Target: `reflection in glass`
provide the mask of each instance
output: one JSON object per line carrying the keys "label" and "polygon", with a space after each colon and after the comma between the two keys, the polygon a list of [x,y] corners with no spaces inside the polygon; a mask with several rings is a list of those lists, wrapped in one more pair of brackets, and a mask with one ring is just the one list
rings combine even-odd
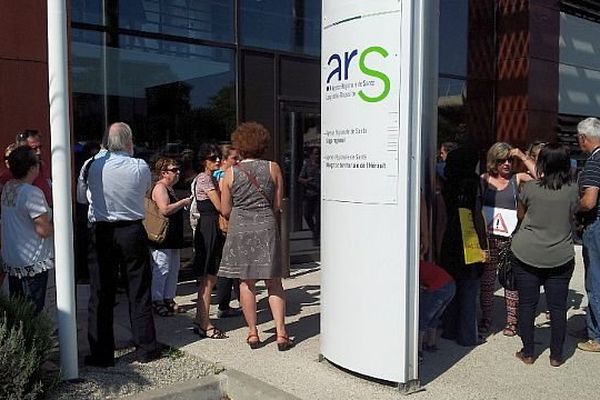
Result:
{"label": "reflection in glass", "polygon": [[440,7],[439,46],[439,73],[452,75],[466,77],[467,73],[468,23],[469,0],[440,0]]}
{"label": "reflection in glass", "polygon": [[171,0],[120,0],[119,5],[119,27],[124,28],[173,35],[190,38],[229,42],[233,42],[234,19],[233,0],[205,0],[201,1]]}
{"label": "reflection in glass", "polygon": [[241,28],[241,40],[244,45],[263,48],[298,52],[315,55],[320,53],[321,9],[321,1],[317,0],[240,0],[241,10],[240,14]]}
{"label": "reflection in glass", "polygon": [[71,0],[71,11],[70,15],[72,21],[76,22],[80,22],[94,24],[103,24],[102,11],[102,4],[103,0]]}
{"label": "reflection in glass", "polygon": [[[234,54],[233,50],[164,41],[137,37],[120,36],[121,48],[104,48],[94,42],[82,40],[73,40],[73,95],[77,106],[77,99],[86,99],[85,110],[104,119],[103,98],[107,103],[107,121],[121,120],[130,123],[134,132],[138,156],[148,159],[157,152],[179,155],[187,148],[195,149],[201,142],[226,140],[234,127],[235,115]],[[84,120],[84,114],[75,112],[76,136],[78,140],[88,135],[96,139],[100,138],[103,130],[95,125],[91,126]]]}
{"label": "reflection in glass", "polygon": [[465,133],[465,122],[466,86],[466,82],[462,80],[439,78],[438,95],[438,143],[442,143],[448,141],[459,141]]}

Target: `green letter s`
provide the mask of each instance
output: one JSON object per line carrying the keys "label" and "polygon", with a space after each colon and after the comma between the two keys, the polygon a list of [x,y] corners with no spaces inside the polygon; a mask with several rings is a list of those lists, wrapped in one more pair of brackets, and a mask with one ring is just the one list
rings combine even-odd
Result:
{"label": "green letter s", "polygon": [[365,60],[367,55],[373,52],[380,53],[384,58],[388,56],[388,52],[383,48],[379,46],[373,46],[366,49],[361,53],[359,61],[359,70],[366,75],[374,77],[382,80],[384,87],[382,92],[379,96],[373,97],[368,97],[361,89],[358,93],[359,97],[364,101],[369,102],[378,102],[386,98],[389,93],[390,89],[390,81],[387,75],[379,71],[371,69],[365,66]]}

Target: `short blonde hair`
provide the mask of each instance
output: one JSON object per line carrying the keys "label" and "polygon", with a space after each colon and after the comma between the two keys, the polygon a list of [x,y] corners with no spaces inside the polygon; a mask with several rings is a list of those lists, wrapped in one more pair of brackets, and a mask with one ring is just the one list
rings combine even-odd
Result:
{"label": "short blonde hair", "polygon": [[487,153],[487,157],[486,166],[487,172],[491,175],[498,175],[497,161],[508,158],[512,147],[510,144],[503,142],[495,142],[489,149]]}

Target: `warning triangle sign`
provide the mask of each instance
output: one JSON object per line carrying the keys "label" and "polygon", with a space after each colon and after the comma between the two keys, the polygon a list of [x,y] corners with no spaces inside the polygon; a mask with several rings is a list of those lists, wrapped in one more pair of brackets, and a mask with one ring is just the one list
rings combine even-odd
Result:
{"label": "warning triangle sign", "polygon": [[490,230],[494,233],[505,233],[505,234],[509,233],[507,226],[503,218],[501,213],[497,213],[492,220],[488,226],[489,230]]}

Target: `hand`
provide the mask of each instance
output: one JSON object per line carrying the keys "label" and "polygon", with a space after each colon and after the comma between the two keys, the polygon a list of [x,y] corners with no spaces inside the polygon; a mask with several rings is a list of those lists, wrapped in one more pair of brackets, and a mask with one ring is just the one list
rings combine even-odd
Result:
{"label": "hand", "polygon": [[190,206],[192,202],[192,198],[190,197],[188,198],[182,199],[181,201],[183,205],[183,207],[188,207]]}
{"label": "hand", "polygon": [[523,161],[524,161],[528,158],[526,154],[525,154],[518,148],[512,148],[509,153],[509,157],[514,157],[518,158]]}
{"label": "hand", "polygon": [[482,256],[484,260],[483,262],[485,263],[489,262],[490,258],[490,254],[488,250],[482,250]]}

